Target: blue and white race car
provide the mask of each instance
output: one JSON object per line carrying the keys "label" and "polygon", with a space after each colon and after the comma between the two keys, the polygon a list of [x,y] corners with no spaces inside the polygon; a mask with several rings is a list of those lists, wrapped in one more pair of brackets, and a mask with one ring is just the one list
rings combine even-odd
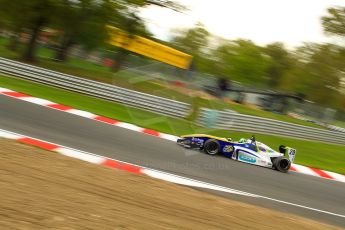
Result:
{"label": "blue and white race car", "polygon": [[279,148],[279,152],[272,149],[263,143],[256,141],[254,135],[249,139],[241,138],[238,142],[234,141],[230,138],[224,138],[203,134],[194,134],[190,135],[185,135],[180,137],[177,141],[178,144],[186,148],[202,150],[210,155],[222,154],[231,159],[247,163],[275,169],[281,172],[287,172],[290,168],[296,154],[296,150],[292,148],[281,145]]}

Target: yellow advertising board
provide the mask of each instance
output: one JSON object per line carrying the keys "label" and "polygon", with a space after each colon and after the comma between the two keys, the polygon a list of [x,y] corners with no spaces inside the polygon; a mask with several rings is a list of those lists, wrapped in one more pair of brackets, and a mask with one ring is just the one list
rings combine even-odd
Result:
{"label": "yellow advertising board", "polygon": [[112,45],[143,55],[162,62],[185,69],[188,69],[192,60],[192,56],[167,46],[140,36],[135,35],[131,36],[119,29],[111,26],[107,26],[108,31],[110,35],[109,43]]}

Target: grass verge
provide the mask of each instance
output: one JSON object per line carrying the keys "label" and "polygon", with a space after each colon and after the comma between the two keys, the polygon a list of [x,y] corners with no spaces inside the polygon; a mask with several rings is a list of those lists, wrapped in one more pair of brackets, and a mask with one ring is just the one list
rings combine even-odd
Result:
{"label": "grass verge", "polygon": [[[249,137],[251,133],[236,132],[223,130],[217,130],[209,128],[204,128],[196,125],[189,121],[164,116],[138,109],[129,107],[122,104],[114,103],[87,96],[26,81],[21,79],[17,79],[12,77],[0,76],[0,87],[8,88],[17,91],[29,94],[33,96],[53,101],[57,103],[64,104],[78,109],[87,111],[144,127],[175,135],[180,135],[194,133],[207,133],[220,136],[230,136],[234,139],[238,139],[242,137]],[[284,144],[296,148],[298,152],[295,163],[345,174],[345,146],[323,143],[312,141],[308,141],[285,137],[257,134],[257,139],[276,149],[280,144]]]}

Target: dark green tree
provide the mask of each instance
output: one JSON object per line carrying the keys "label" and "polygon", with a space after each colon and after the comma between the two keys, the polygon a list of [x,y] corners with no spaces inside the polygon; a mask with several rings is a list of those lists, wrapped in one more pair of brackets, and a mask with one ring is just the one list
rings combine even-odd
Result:
{"label": "dark green tree", "polygon": [[266,76],[268,77],[268,85],[273,88],[277,88],[281,83],[282,79],[289,69],[291,68],[292,62],[291,58],[288,51],[287,51],[282,43],[274,43],[267,45],[264,49],[264,53],[270,57],[270,63],[268,64]]}
{"label": "dark green tree", "polygon": [[261,86],[265,85],[267,80],[266,76],[266,71],[270,61],[269,57],[265,56],[263,48],[256,45],[251,41],[245,40],[236,40],[234,41],[230,41],[218,47],[213,53],[213,55],[218,63],[217,70],[219,75],[222,75],[234,80],[244,83],[251,84],[256,84],[257,86]]}
{"label": "dark green tree", "polygon": [[40,33],[43,28],[49,24],[51,20],[55,15],[55,8],[58,1],[56,0],[31,0],[29,5],[28,10],[26,17],[27,23],[26,27],[30,34],[30,38],[28,43],[24,51],[23,55],[23,59],[27,61],[35,61],[35,54],[37,42]]}
{"label": "dark green tree", "polygon": [[202,54],[204,49],[208,46],[208,39],[209,33],[204,27],[201,23],[197,23],[194,28],[183,30],[178,31],[178,35],[175,36],[171,41],[172,44],[186,52],[192,55],[194,55],[198,56]]}
{"label": "dark green tree", "polygon": [[295,55],[296,59],[294,64],[287,74],[282,83],[282,88],[286,90],[304,93],[307,97],[307,99],[326,106],[339,107],[338,98],[339,94],[338,90],[342,73],[342,48],[334,45],[328,44],[323,45],[315,44],[307,44],[298,48]]}
{"label": "dark green tree", "polygon": [[323,28],[326,33],[326,34],[338,36],[345,38],[345,7],[332,7],[334,8],[330,8],[327,10],[328,14],[326,16],[322,17],[322,22]]}
{"label": "dark green tree", "polygon": [[17,47],[19,34],[24,31],[30,33],[30,40],[27,46],[23,55],[24,59],[30,61],[34,61],[34,52],[38,35],[41,29],[46,25],[47,25],[54,13],[54,6],[57,1],[49,0],[45,1],[41,0],[23,1],[17,0],[0,0],[0,14],[2,19],[3,27],[12,32],[13,35],[10,41],[9,48],[15,51]]}
{"label": "dark green tree", "polygon": [[[322,23],[325,34],[331,36],[335,36],[341,38],[345,41],[345,7],[332,7],[327,10],[327,14],[322,19]],[[336,87],[337,92],[341,92],[341,87],[339,83],[340,82],[340,78],[344,79],[345,64],[343,61],[345,57],[345,51],[344,46],[344,42],[342,47],[332,46],[331,50],[333,54],[333,63],[327,62],[336,68],[336,76],[330,77],[330,81],[334,81],[330,87],[332,88]],[[343,111],[345,110],[341,103],[341,97],[344,98],[344,96],[339,95],[339,108]]]}
{"label": "dark green tree", "polygon": [[116,11],[115,6],[111,1],[105,0],[98,1],[94,0],[84,0],[76,1],[62,0],[56,10],[58,14],[64,16],[54,18],[53,22],[53,26],[63,32],[60,38],[60,45],[56,55],[56,60],[61,61],[66,61],[69,49],[75,44],[81,45],[90,50],[102,44],[107,38],[106,24],[110,22],[113,13]]}

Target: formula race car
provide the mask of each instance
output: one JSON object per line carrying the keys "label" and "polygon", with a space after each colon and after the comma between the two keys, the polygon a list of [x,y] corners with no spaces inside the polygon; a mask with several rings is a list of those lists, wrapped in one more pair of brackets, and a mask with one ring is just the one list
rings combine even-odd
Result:
{"label": "formula race car", "polygon": [[234,141],[230,138],[223,138],[202,134],[193,134],[191,135],[185,135],[180,137],[177,141],[178,144],[186,148],[201,150],[210,155],[222,154],[231,159],[247,163],[275,169],[281,172],[287,172],[290,168],[296,154],[296,150],[292,148],[282,145],[279,148],[279,152],[272,149],[266,145],[255,140],[255,136],[253,136],[249,139],[241,138],[238,142]]}

